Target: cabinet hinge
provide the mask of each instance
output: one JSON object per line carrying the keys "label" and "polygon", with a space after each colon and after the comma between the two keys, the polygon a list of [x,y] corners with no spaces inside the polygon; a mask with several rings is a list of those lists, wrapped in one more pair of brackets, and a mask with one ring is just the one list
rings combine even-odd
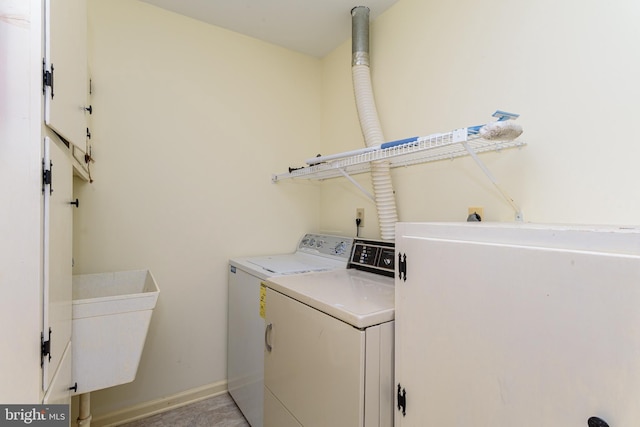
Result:
{"label": "cabinet hinge", "polygon": [[54,68],[52,63],[51,66],[51,70],[46,70],[46,64],[44,58],[43,60],[43,95],[46,91],[46,87],[49,86],[51,87],[51,98],[55,97],[54,96]]}
{"label": "cabinet hinge", "polygon": [[402,410],[402,413],[403,417],[406,416],[406,391],[405,389],[401,387],[400,383],[398,383],[397,390],[397,406],[398,410]]}
{"label": "cabinet hinge", "polygon": [[43,367],[45,358],[46,357],[48,356],[50,362],[51,358],[51,336],[52,332],[51,328],[49,328],[48,333],[48,338],[45,342],[44,332],[41,333],[41,367]]}
{"label": "cabinet hinge", "polygon": [[52,170],[53,164],[51,161],[47,170],[45,163],[44,159],[43,158],[42,165],[42,191],[44,195],[45,188],[48,184],[49,186],[49,191],[51,195],[53,193],[52,182]]}
{"label": "cabinet hinge", "polygon": [[398,265],[399,279],[406,281],[407,279],[407,273],[406,254],[398,253]]}

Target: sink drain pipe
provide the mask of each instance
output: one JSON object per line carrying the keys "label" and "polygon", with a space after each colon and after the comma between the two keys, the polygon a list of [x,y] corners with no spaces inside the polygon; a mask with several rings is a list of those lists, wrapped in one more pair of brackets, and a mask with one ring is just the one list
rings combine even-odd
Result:
{"label": "sink drain pipe", "polygon": [[92,418],[90,407],[90,393],[88,392],[79,395],[79,415],[77,421],[77,427],[90,427]]}
{"label": "sink drain pipe", "polygon": [[[352,75],[356,104],[361,128],[367,147],[379,146],[385,142],[378,116],[372,89],[369,61],[369,8],[365,6],[356,6],[351,10],[352,20]],[[395,236],[395,225],[398,220],[395,198],[395,193],[392,185],[389,161],[371,161],[371,172],[375,203],[377,209],[381,240],[393,240]]]}

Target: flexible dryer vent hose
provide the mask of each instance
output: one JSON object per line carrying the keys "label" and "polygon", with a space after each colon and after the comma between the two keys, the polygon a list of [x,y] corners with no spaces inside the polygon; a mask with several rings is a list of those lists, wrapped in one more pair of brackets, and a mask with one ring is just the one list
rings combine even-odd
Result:
{"label": "flexible dryer vent hose", "polygon": [[[356,105],[363,135],[367,146],[379,146],[385,142],[378,116],[372,89],[369,62],[369,9],[363,5],[352,8],[352,73]],[[395,236],[395,224],[398,220],[394,191],[391,178],[389,161],[377,161],[371,163],[371,172],[375,203],[377,208],[381,240],[393,240]]]}

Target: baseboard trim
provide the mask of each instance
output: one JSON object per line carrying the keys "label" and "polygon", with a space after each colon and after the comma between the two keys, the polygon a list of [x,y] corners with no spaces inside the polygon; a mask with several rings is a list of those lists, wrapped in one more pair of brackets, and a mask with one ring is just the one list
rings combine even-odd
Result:
{"label": "baseboard trim", "polygon": [[114,427],[129,422],[164,412],[222,394],[227,392],[227,381],[221,381],[219,382],[188,390],[168,397],[146,402],[114,412],[102,415],[98,417],[93,417],[91,423],[92,427]]}

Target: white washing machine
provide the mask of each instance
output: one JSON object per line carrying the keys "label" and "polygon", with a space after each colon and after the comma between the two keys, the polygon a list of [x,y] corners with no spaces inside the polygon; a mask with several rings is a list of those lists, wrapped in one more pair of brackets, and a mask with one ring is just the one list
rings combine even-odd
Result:
{"label": "white washing machine", "polygon": [[285,275],[293,275],[313,271],[322,271],[346,268],[352,248],[353,238],[339,236],[316,234],[306,234],[300,240],[294,253],[253,257],[236,258],[229,261],[228,304],[228,333],[227,378],[229,392],[252,427],[263,427],[263,412],[264,358],[263,349],[265,323],[261,311],[261,288],[261,282],[270,277]]}
{"label": "white washing machine", "polygon": [[265,427],[389,427],[393,425],[394,386],[393,375],[394,325],[394,243],[355,239],[348,269],[268,278],[266,282],[264,346],[265,344],[265,404],[264,415]]}

